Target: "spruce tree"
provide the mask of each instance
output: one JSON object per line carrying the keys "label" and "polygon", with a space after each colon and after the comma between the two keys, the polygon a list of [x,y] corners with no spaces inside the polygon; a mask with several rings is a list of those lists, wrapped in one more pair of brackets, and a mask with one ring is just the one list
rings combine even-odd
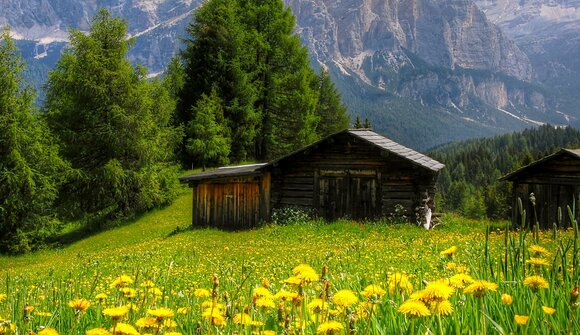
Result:
{"label": "spruce tree", "polygon": [[33,105],[34,93],[23,81],[22,74],[24,64],[7,32],[4,32],[0,41],[0,251],[17,253],[29,251],[40,243],[55,230],[58,222],[55,215],[54,204],[58,187],[66,175],[67,167],[58,155],[58,147],[53,143],[51,135],[45,123],[38,115]]}
{"label": "spruce tree", "polygon": [[132,66],[126,57],[132,42],[126,38],[127,26],[125,21],[112,17],[108,11],[102,9],[94,16],[88,36],[72,28],[70,35],[70,48],[60,59],[56,68],[49,76],[46,107],[47,119],[51,128],[60,140],[62,154],[71,164],[76,173],[74,178],[64,189],[64,200],[73,214],[96,214],[96,223],[106,219],[131,215],[170,201],[176,193],[176,173],[171,154],[180,135],[179,131],[169,125],[174,105],[166,86],[159,82],[148,82],[144,68]]}
{"label": "spruce tree", "polygon": [[324,137],[345,129],[349,127],[350,119],[347,109],[341,101],[340,96],[333,83],[328,72],[326,70],[322,70],[319,76],[318,83],[318,90],[319,94],[316,112],[320,119],[317,128],[317,133],[322,137]]}

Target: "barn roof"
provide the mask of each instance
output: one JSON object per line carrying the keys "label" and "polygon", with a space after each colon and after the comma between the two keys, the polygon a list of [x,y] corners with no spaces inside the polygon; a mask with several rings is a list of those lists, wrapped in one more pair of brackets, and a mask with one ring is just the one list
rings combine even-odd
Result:
{"label": "barn roof", "polygon": [[395,142],[379,134],[367,129],[347,129],[328,136],[314,143],[287,155],[267,163],[225,167],[186,176],[180,178],[181,183],[197,181],[258,174],[264,169],[270,166],[275,165],[281,161],[290,158],[334,137],[341,134],[346,133],[364,141],[376,147],[385,152],[396,155],[409,161],[414,164],[430,170],[436,172],[443,168],[443,164],[427,156]]}
{"label": "barn roof", "polygon": [[386,152],[394,154],[404,159],[408,160],[412,163],[436,172],[443,168],[445,165],[425,155],[397,143],[379,134],[368,129],[347,129],[326,137],[306,147],[268,163],[267,165],[274,165],[281,161],[308,150],[312,147],[329,139],[343,133],[346,133],[364,141]]}
{"label": "barn roof", "polygon": [[260,164],[238,165],[240,166],[222,167],[216,169],[190,175],[179,178],[180,182],[183,183],[194,181],[212,179],[216,179],[229,177],[236,176],[244,176],[251,175],[259,173],[259,169],[267,163],[258,163]]}
{"label": "barn roof", "polygon": [[560,149],[560,150],[550,155],[548,155],[521,168],[514,171],[504,176],[500,180],[512,181],[523,173],[527,172],[540,165],[546,162],[554,159],[560,157],[566,156],[575,159],[580,159],[580,149]]}

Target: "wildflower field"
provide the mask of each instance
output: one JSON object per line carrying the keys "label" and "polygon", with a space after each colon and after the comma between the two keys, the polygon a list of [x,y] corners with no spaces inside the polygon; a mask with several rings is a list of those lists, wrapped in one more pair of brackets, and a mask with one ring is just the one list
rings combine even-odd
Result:
{"label": "wildflower field", "polygon": [[441,224],[430,232],[405,224],[308,221],[284,225],[269,225],[251,231],[227,232],[210,229],[184,230],[191,218],[190,196],[182,195],[173,205],[150,213],[130,223],[56,248],[18,257],[0,257],[0,334],[305,334],[579,334],[578,307],[578,247],[577,229],[571,228],[537,233],[505,229],[506,224],[467,220],[451,215],[444,216]]}

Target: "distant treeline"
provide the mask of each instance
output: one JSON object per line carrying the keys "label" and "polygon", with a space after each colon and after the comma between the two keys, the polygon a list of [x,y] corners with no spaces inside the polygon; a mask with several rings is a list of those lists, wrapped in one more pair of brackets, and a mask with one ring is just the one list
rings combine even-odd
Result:
{"label": "distant treeline", "polygon": [[177,176],[181,167],[206,167],[249,160],[267,160],[287,153],[349,126],[350,119],[327,72],[317,74],[310,66],[306,49],[294,33],[294,17],[281,0],[209,0],[198,9],[187,31],[189,35],[184,50],[175,57],[163,78],[148,80],[146,68],[132,66],[126,56],[134,41],[127,38],[127,23],[103,9],[95,15],[88,34],[70,29],[70,44],[47,79],[45,101],[39,111],[34,104],[35,94],[23,78],[24,64],[7,31],[0,40],[0,252],[25,253],[41,245],[66,222],[75,221],[91,229],[99,229],[104,222],[130,217],[173,200],[177,192]]}
{"label": "distant treeline", "polygon": [[445,145],[432,150],[429,154],[446,165],[440,175],[438,182],[439,198],[439,210],[450,211],[457,211],[469,217],[478,218],[486,217],[494,219],[508,218],[511,210],[511,187],[510,183],[498,180],[504,175],[558,150],[562,148],[580,148],[580,131],[570,127],[555,127],[548,124],[535,129],[527,129],[522,132],[503,135],[485,139],[476,139]]}

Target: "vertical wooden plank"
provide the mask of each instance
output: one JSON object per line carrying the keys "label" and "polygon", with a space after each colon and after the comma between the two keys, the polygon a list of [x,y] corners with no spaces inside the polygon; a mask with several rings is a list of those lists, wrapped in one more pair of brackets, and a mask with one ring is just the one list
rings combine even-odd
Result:
{"label": "vertical wooden plank", "polygon": [[192,185],[192,223],[191,221],[192,227],[196,227],[197,225],[198,214],[197,203],[197,197],[198,187],[195,186],[197,185]]}

